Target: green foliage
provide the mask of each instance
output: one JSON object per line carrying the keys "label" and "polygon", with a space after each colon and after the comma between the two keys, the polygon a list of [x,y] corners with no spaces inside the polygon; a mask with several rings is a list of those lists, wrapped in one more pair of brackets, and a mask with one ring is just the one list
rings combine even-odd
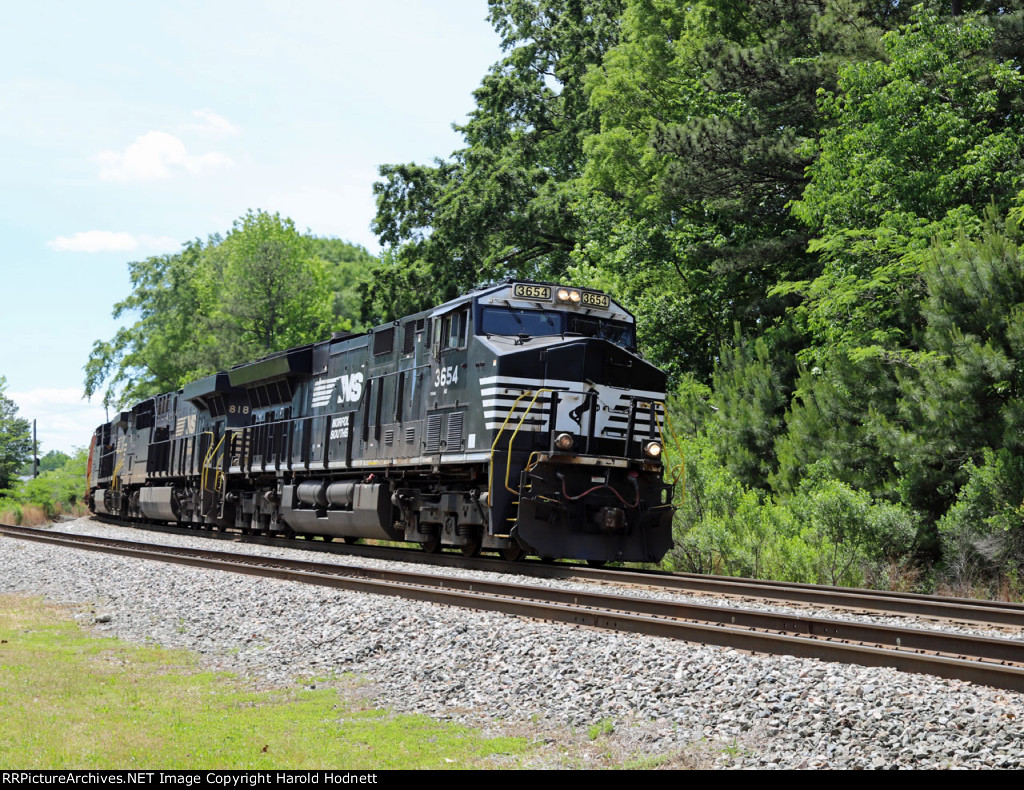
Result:
{"label": "green foliage", "polygon": [[121,327],[110,341],[95,341],[85,368],[85,395],[90,398],[103,389],[103,405],[116,406],[175,389],[183,385],[191,373],[205,371],[201,349],[204,336],[199,330],[204,319],[197,281],[206,247],[220,244],[220,237],[211,237],[207,246],[197,240],[185,244],[178,254],[149,257],[144,261],[128,263],[132,292],[127,298],[115,304],[112,315],[116,319],[124,319],[133,314],[138,316],[133,324]]}
{"label": "green foliage", "polygon": [[941,540],[944,572],[948,580],[959,585],[971,585],[992,580],[1002,575],[1020,573],[1024,568],[1024,458],[1005,450],[994,451],[986,449],[980,464],[969,463],[966,468],[967,482],[960,491],[955,503],[939,522],[938,529]]}
{"label": "green foliage", "polygon": [[1005,229],[993,211],[989,217],[983,236],[975,241],[962,236],[952,245],[934,246],[923,272],[927,295],[920,308],[926,324],[919,341],[923,352],[912,371],[901,377],[901,399],[889,442],[903,473],[902,488],[907,501],[939,518],[968,477],[970,465],[980,463],[986,447],[1024,455],[1024,260],[1019,246],[1020,232],[1014,225]]}
{"label": "green foliage", "polygon": [[379,322],[369,321],[364,308],[364,293],[380,271],[380,260],[371,254],[364,248],[336,238],[323,238],[315,237],[311,239],[313,254],[324,263],[329,290],[333,295],[334,329],[341,331],[362,331]]}
{"label": "green foliage", "polygon": [[189,381],[278,350],[324,339],[335,329],[353,329],[365,326],[360,294],[374,275],[375,261],[364,249],[335,239],[318,239],[299,233],[290,219],[260,211],[248,211],[225,237],[216,236],[187,243],[180,252],[129,264],[133,293],[114,306],[114,318],[136,317],[134,323],[119,329],[111,341],[96,341],[86,367],[85,389],[87,397],[102,391],[104,405],[117,406],[179,388]]}
{"label": "green foliage", "polygon": [[37,477],[22,482],[13,493],[20,504],[31,504],[41,507],[48,518],[54,517],[60,509],[74,505],[82,499],[87,488],[86,471],[88,455],[84,448],[76,450],[74,456],[64,456],[68,459],[60,467],[41,472]]}
{"label": "green foliage", "polygon": [[787,509],[774,506],[758,492],[743,485],[722,466],[706,439],[700,438],[684,442],[684,456],[686,460],[686,497],[676,516],[674,526],[674,546],[665,563],[674,570],[701,573],[711,573],[807,582],[814,581],[814,556],[807,543],[801,538],[800,529]]}
{"label": "green foliage", "polygon": [[39,463],[38,471],[43,472],[54,471],[64,466],[71,460],[71,456],[61,451],[51,450],[40,458]]}
{"label": "green foliage", "polygon": [[873,503],[866,492],[854,490],[842,482],[825,476],[820,469],[811,468],[798,495],[788,502],[797,521],[805,526],[801,533],[815,554],[815,572],[819,583],[848,586],[863,584],[869,564],[893,558],[905,553],[913,546],[918,526],[918,516],[901,506],[889,503]]}
{"label": "green foliage", "polygon": [[897,473],[894,459],[882,446],[878,414],[869,407],[894,409],[898,390],[891,364],[875,354],[857,358],[841,351],[833,351],[809,367],[801,367],[785,419],[785,430],[776,438],[775,449],[779,467],[771,479],[772,489],[785,496],[796,493],[810,466],[826,470],[828,475],[853,488],[884,496],[895,480]]}
{"label": "green foliage", "polygon": [[[490,0],[490,19],[501,37],[505,57],[491,68],[475,93],[476,106],[465,125],[458,127],[467,144],[447,161],[438,160],[432,165],[383,165],[379,171],[384,180],[374,185],[378,211],[373,226],[382,243],[396,248],[390,264],[402,271],[379,286],[387,291],[404,282],[419,283],[417,308],[443,301],[474,285],[508,275],[538,278],[560,278],[564,273],[579,230],[569,185],[583,166],[583,134],[597,130],[596,115],[588,108],[582,81],[589,67],[599,65],[604,52],[616,41],[621,0]],[[388,303],[375,286],[370,287],[370,298],[375,304]]]}
{"label": "green foliage", "polygon": [[292,221],[275,214],[251,211],[239,219],[222,243],[208,250],[197,279],[201,308],[208,330],[201,340],[208,372],[226,368],[241,361],[322,339],[330,333],[332,325],[331,300],[324,266],[314,257],[312,239],[298,233]]}
{"label": "green foliage", "polygon": [[666,563],[675,570],[849,586],[864,584],[867,579],[879,576],[877,568],[908,553],[914,547],[919,527],[919,516],[898,504],[872,502],[870,496],[828,476],[824,467],[812,469],[798,496],[781,503],[765,497],[764,493],[744,485],[721,464],[706,438],[685,441],[687,496],[676,516],[674,531],[675,545]]}
{"label": "green foliage", "polygon": [[734,323],[739,322],[745,334],[761,334],[797,301],[790,294],[771,290],[778,282],[817,276],[819,257],[808,249],[809,229],[790,213],[790,204],[801,197],[816,152],[806,144],[817,136],[824,121],[815,101],[818,88],[835,86],[839,63],[877,53],[880,32],[906,14],[900,8],[851,0],[791,3],[762,0],[742,4],[712,1],[684,4],[653,0],[635,0],[627,4],[620,41],[588,75],[591,106],[600,114],[601,130],[586,139],[587,165],[578,193],[578,212],[585,221],[583,235],[574,252],[577,276],[597,269],[616,273],[617,292],[638,314],[646,350],[676,378],[688,372],[708,381],[721,343],[730,340]]}
{"label": "green foliage", "polygon": [[19,470],[18,474],[23,476],[32,475],[34,471],[42,472],[45,471],[51,471],[64,465],[71,458],[67,454],[60,451],[51,450],[39,459],[38,471],[33,469],[33,461],[31,457],[25,462]]}
{"label": "green foliage", "polygon": [[787,388],[773,363],[767,344],[762,337],[751,340],[743,337],[738,324],[732,345],[723,344],[719,362],[715,367],[713,386],[717,409],[708,432],[731,474],[748,487],[766,488],[768,479],[775,471],[775,438],[782,428],[783,416],[788,400]]}
{"label": "green foliage", "polygon": [[792,204],[795,215],[821,234],[811,247],[827,261],[823,275],[813,283],[795,283],[792,287],[808,296],[808,325],[819,344],[851,346],[909,345],[918,322],[917,305],[922,292],[921,271],[932,238],[951,240],[960,232],[975,233],[990,202],[1005,213],[1022,185],[1020,163],[1024,147],[1024,81],[1015,58],[1003,57],[994,46],[995,32],[990,20],[976,13],[949,20],[927,6],[915,6],[910,23],[883,36],[886,57],[841,67],[836,91],[821,90],[820,109],[829,122],[818,138],[807,141],[804,150],[816,159],[809,169],[810,180],[801,198]]}
{"label": "green foliage", "polygon": [[31,427],[29,421],[17,416],[18,412],[16,404],[5,395],[7,383],[5,377],[0,376],[0,494],[12,487],[18,470],[31,455],[32,451]]}

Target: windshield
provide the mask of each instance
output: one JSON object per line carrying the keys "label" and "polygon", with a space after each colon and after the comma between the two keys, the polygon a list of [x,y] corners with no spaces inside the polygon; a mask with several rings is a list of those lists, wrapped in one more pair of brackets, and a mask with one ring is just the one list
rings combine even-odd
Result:
{"label": "windshield", "polygon": [[499,335],[520,335],[541,336],[562,334],[562,314],[510,308],[483,307],[481,333]]}
{"label": "windshield", "polygon": [[602,338],[626,348],[635,348],[635,333],[633,324],[613,320],[557,311],[541,311],[504,307],[483,307],[480,334],[492,335],[516,336],[525,335],[532,337],[568,334]]}

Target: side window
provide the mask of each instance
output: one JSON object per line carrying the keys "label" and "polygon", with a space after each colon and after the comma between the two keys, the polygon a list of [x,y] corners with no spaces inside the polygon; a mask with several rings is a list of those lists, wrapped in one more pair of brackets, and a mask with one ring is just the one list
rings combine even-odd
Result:
{"label": "side window", "polygon": [[468,309],[462,309],[445,316],[442,321],[441,340],[441,349],[461,348],[467,346],[468,326]]}

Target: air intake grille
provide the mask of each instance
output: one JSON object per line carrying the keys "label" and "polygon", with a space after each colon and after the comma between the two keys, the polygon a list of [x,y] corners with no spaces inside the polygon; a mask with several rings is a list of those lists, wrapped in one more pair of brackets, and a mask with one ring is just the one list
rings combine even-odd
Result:
{"label": "air intake grille", "polygon": [[442,414],[434,414],[427,417],[425,449],[426,454],[431,454],[439,452],[440,448],[441,434],[441,426]]}
{"label": "air intake grille", "polygon": [[464,412],[454,412],[449,415],[446,439],[446,449],[450,452],[460,450],[462,443]]}

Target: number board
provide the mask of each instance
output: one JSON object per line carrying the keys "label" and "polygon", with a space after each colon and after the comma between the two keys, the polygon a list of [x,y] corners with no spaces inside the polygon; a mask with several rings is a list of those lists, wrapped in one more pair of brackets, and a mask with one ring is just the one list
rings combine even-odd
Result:
{"label": "number board", "polygon": [[550,300],[552,295],[552,290],[551,286],[519,284],[515,284],[512,296],[522,298],[531,299]]}
{"label": "number board", "polygon": [[604,294],[583,291],[581,294],[581,304],[585,306],[606,309],[610,308],[610,298]]}

